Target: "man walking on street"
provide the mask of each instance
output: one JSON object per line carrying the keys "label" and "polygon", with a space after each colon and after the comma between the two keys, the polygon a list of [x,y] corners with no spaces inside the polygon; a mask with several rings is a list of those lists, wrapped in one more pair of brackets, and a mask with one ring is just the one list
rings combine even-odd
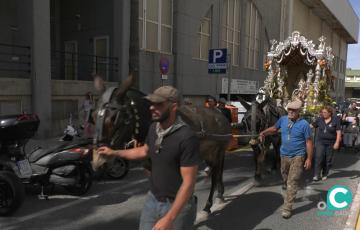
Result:
{"label": "man walking on street", "polygon": [[142,212],[140,220],[140,230],[187,230],[192,229],[196,216],[197,199],[193,194],[199,162],[199,142],[195,134],[177,115],[177,111],[179,99],[178,93],[176,89],[170,86],[163,86],[154,91],[154,93],[146,97],[151,103],[150,109],[154,123],[150,126],[145,145],[137,148],[126,150],[113,150],[107,147],[102,147],[98,149],[98,154],[117,156],[132,160],[149,157],[151,161],[150,190],[147,196]]}
{"label": "man walking on street", "polygon": [[281,130],[281,141],[282,141],[280,150],[281,160],[281,172],[286,190],[286,194],[284,197],[284,204],[282,208],[282,214],[283,218],[290,218],[293,204],[297,194],[300,179],[304,168],[307,170],[311,169],[311,165],[313,156],[313,145],[310,124],[299,116],[302,105],[302,101],[293,101],[288,104],[287,108],[288,112],[288,116],[284,116],[279,119],[274,126],[265,130],[260,133],[260,140],[263,141],[266,135],[274,134]]}

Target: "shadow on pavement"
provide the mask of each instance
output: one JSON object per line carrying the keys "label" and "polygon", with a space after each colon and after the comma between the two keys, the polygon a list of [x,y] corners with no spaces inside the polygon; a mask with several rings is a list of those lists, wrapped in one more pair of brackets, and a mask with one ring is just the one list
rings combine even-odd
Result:
{"label": "shadow on pavement", "polygon": [[[283,199],[281,195],[277,193],[271,192],[259,192],[255,193],[247,194],[239,196],[236,198],[222,210],[212,213],[207,221],[200,223],[195,227],[198,228],[205,226],[209,228],[214,230],[231,229],[240,229],[244,230],[253,229],[264,219],[273,214],[283,203]],[[261,205],[262,203],[267,205]]]}
{"label": "shadow on pavement", "polygon": [[90,225],[79,228],[78,230],[97,230],[101,229],[112,230],[117,230],[121,229],[128,230],[137,230],[139,227],[139,218],[136,213],[132,215],[130,215],[123,217],[119,218],[109,221],[102,221],[95,224],[90,224]]}
{"label": "shadow on pavement", "polygon": [[351,179],[355,179],[360,177],[360,171],[358,170],[349,170],[351,171],[345,170],[340,170],[336,169],[338,170],[333,170],[333,173],[332,173],[327,177],[332,178],[342,178],[346,177]]}

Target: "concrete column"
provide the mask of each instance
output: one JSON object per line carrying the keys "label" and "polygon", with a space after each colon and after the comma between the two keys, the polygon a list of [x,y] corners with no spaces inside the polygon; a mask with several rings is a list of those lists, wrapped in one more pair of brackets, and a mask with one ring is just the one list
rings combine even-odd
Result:
{"label": "concrete column", "polygon": [[119,82],[127,78],[129,70],[129,57],[130,35],[130,11],[131,5],[130,0],[122,0],[120,1],[113,1],[113,6],[114,14],[113,21],[113,40],[114,56],[119,58],[118,65],[119,72],[110,80]]}
{"label": "concrete column", "polygon": [[50,43],[50,0],[32,0],[32,11],[32,29],[33,27],[32,54],[32,102],[33,112],[37,113],[41,121],[38,133],[39,137],[47,137],[50,135],[51,127],[51,66]]}
{"label": "concrete column", "polygon": [[291,32],[292,33],[294,28],[293,21],[294,13],[293,15],[294,9],[294,0],[289,0],[288,3],[287,8],[288,12],[287,17],[287,32],[284,37],[284,38],[288,38],[286,37],[291,36]]}

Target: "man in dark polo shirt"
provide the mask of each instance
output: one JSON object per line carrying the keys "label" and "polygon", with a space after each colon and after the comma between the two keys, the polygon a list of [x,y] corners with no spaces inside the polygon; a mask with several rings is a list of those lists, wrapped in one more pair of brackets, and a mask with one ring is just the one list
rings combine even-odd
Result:
{"label": "man in dark polo shirt", "polygon": [[199,142],[193,131],[177,115],[177,111],[179,100],[178,93],[176,89],[170,86],[164,86],[157,89],[151,94],[146,97],[151,103],[150,109],[154,123],[150,126],[145,145],[137,148],[126,150],[113,150],[107,147],[102,147],[98,149],[99,154],[118,156],[132,160],[149,157],[151,159],[150,190],[147,196],[140,220],[140,230],[160,230],[177,229],[187,230],[192,229],[196,216],[196,198],[193,194],[199,162]]}

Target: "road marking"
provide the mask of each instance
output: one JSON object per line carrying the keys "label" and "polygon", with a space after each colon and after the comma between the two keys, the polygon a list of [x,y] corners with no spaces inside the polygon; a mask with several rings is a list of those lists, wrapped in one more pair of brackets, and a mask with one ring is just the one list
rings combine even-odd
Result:
{"label": "road marking", "polygon": [[344,230],[353,230],[356,228],[357,220],[359,216],[360,212],[360,183],[359,183],[356,191],[356,195],[354,197],[350,211]]}
{"label": "road marking", "polygon": [[113,192],[120,191],[129,187],[148,181],[148,179],[140,179],[142,180],[135,181],[128,183],[124,183],[124,185],[119,188],[119,187],[99,193],[91,196],[83,197],[79,197],[78,200],[73,201],[65,204],[54,207],[40,211],[33,214],[27,215],[23,217],[18,218],[14,218],[11,222],[2,226],[1,225],[1,229],[5,229],[7,227],[12,227],[10,226],[16,223],[17,224],[45,215],[47,215],[54,212],[77,205],[83,202],[91,200],[99,197],[102,196],[113,193]]}
{"label": "road marking", "polygon": [[[233,192],[229,195],[226,196],[231,196],[231,197],[235,196],[239,196],[247,192],[248,191],[255,185],[254,178],[250,178],[248,179],[242,183],[240,184],[244,186],[241,186],[240,188]],[[211,212],[219,211],[223,209],[229,204],[232,202],[230,201],[225,201],[224,203],[218,204],[214,203],[211,209]],[[206,219],[203,219],[204,211],[201,211],[197,212],[197,220],[196,218],[195,225],[196,225],[204,221]]]}

